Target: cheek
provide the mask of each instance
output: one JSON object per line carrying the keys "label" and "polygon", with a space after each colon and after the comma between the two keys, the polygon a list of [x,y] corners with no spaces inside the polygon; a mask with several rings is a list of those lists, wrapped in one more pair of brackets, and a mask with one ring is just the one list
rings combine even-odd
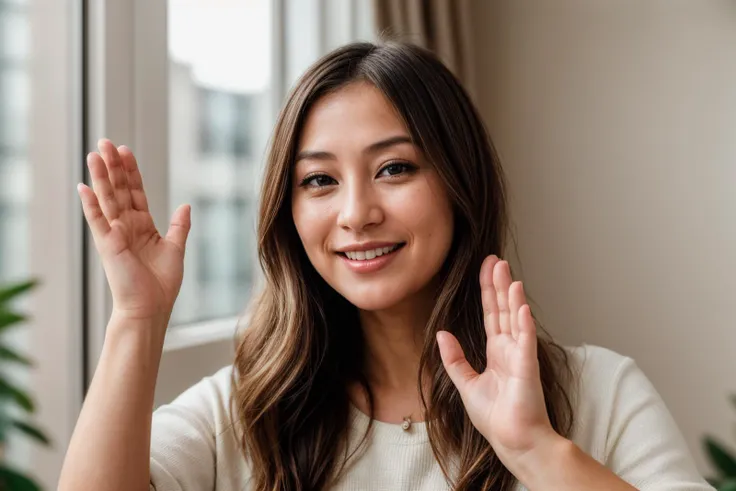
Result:
{"label": "cheek", "polygon": [[445,242],[451,240],[453,225],[453,216],[448,198],[439,185],[428,179],[407,189],[398,200],[394,202],[393,209],[397,212],[397,217],[416,238],[433,239],[424,245],[433,248],[445,248]]}
{"label": "cheek", "polygon": [[321,247],[327,238],[331,228],[330,223],[332,212],[332,207],[327,203],[320,203],[299,198],[295,198],[292,202],[292,214],[295,226],[303,244],[309,256],[317,247]]}

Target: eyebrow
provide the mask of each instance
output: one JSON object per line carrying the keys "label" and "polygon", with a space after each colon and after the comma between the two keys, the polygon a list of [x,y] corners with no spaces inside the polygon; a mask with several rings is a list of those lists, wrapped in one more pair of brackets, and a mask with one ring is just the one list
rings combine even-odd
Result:
{"label": "eyebrow", "polygon": [[[372,154],[399,144],[413,144],[413,140],[408,135],[397,135],[371,144],[363,150],[363,154]],[[295,163],[303,159],[324,160],[336,160],[336,156],[330,152],[322,151],[303,150],[296,155]]]}

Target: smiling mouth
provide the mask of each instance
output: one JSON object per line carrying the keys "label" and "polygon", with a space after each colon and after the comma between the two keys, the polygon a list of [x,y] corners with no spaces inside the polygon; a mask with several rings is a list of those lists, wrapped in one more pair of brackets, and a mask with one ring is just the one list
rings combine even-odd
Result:
{"label": "smiling mouth", "polygon": [[365,261],[394,253],[405,245],[405,243],[398,243],[391,246],[362,251],[356,251],[338,252],[338,254],[348,258],[349,259],[355,261]]}

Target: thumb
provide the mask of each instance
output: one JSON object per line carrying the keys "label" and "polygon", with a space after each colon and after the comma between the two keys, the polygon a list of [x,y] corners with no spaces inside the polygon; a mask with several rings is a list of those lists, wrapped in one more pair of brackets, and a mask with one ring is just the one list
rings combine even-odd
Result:
{"label": "thumb", "polygon": [[455,336],[446,331],[438,331],[437,336],[437,341],[439,346],[441,358],[446,371],[454,384],[462,395],[466,384],[479,375],[477,373],[468,362],[460,345]]}
{"label": "thumb", "polygon": [[166,235],[166,239],[180,247],[184,250],[186,242],[191,226],[191,207],[188,205],[180,205],[173,214],[170,226]]}

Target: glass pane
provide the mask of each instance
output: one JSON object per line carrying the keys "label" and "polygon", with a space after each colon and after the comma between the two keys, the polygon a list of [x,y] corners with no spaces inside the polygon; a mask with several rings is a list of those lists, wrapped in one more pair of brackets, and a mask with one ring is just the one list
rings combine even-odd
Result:
{"label": "glass pane", "polygon": [[170,210],[183,203],[191,203],[193,226],[188,242],[184,282],[172,316],[172,324],[181,324],[240,314],[246,305],[256,269],[255,238],[255,209],[259,187],[258,179],[273,117],[271,113],[271,0],[168,0],[169,83]]}
{"label": "glass pane", "polygon": [[29,97],[29,84],[26,63],[28,40],[28,20],[25,5],[20,1],[0,0],[0,284],[23,279],[28,272],[28,242],[29,238],[27,213],[30,195],[29,184],[29,168],[26,161],[27,155],[27,132]]}
{"label": "glass pane", "polygon": [[26,19],[25,7],[15,4],[11,4],[6,0],[0,0],[0,8],[3,12],[0,15],[0,56],[7,60],[22,61],[27,56],[29,44],[28,31],[28,24],[25,19]]}
{"label": "glass pane", "polygon": [[[0,287],[10,283],[26,280],[29,273],[29,240],[30,168],[27,162],[29,87],[27,59],[28,51],[28,7],[18,0],[0,0]],[[7,447],[6,458],[15,465],[28,469],[30,450],[23,439],[11,434]],[[29,351],[28,332],[24,329],[3,333],[3,344],[24,353]],[[4,363],[3,370],[17,385],[24,386],[28,384],[28,372],[18,367],[9,367]],[[14,307],[20,312],[28,312],[28,296],[14,300]]]}

